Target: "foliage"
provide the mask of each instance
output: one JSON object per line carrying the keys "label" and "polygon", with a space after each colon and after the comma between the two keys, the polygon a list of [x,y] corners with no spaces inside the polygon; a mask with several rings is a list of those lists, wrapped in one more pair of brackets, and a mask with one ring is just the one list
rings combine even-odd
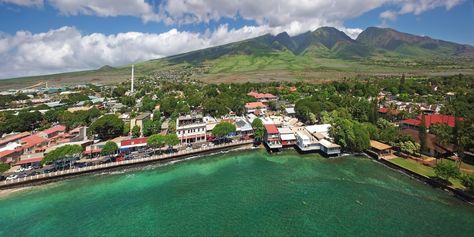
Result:
{"label": "foliage", "polygon": [[460,176],[461,182],[462,185],[466,187],[469,191],[474,191],[474,175],[466,174],[464,174]]}
{"label": "foliage", "polygon": [[161,122],[158,120],[145,120],[143,124],[143,135],[145,136],[149,136],[153,134],[159,133],[161,130]]}
{"label": "foliage", "polygon": [[152,112],[154,110],[156,103],[150,96],[144,96],[142,100],[142,107],[139,109],[142,111],[147,111]]}
{"label": "foliage", "polygon": [[336,143],[340,145],[345,149],[357,151],[362,151],[370,147],[370,140],[369,133],[365,127],[361,123],[352,120],[346,119],[337,118],[335,121],[334,126],[331,132],[335,139]]}
{"label": "foliage", "polygon": [[164,135],[159,134],[155,134],[148,137],[147,144],[150,147],[155,149],[164,147],[167,142],[167,137]]}
{"label": "foliage", "polygon": [[236,127],[234,124],[227,122],[221,122],[215,126],[212,131],[212,134],[216,137],[223,137],[227,136],[231,133],[236,132]]}
{"label": "foliage", "polygon": [[254,139],[257,141],[262,141],[264,136],[264,133],[265,129],[263,123],[260,118],[255,118],[252,123],[252,126],[254,130]]}
{"label": "foliage", "polygon": [[101,117],[92,123],[89,130],[93,134],[97,134],[99,139],[106,140],[119,136],[123,133],[123,129],[124,125],[123,121],[115,115],[111,114],[108,114]]}
{"label": "foliage", "polygon": [[455,164],[448,162],[444,162],[440,161],[442,162],[437,162],[436,166],[434,168],[435,175],[440,178],[444,180],[449,180],[449,178],[456,177],[460,176],[459,175],[459,171],[458,166],[457,168]]}
{"label": "foliage", "polygon": [[172,147],[179,144],[180,142],[179,138],[178,137],[175,133],[170,134],[166,135],[166,144],[171,147]]}
{"label": "foliage", "polygon": [[83,151],[83,150],[82,146],[78,145],[64,145],[50,152],[45,155],[43,161],[42,159],[42,164],[46,164],[59,160],[63,159],[69,156],[78,155],[80,155]]}
{"label": "foliage", "polygon": [[401,151],[408,154],[412,154],[414,155],[418,154],[418,153],[420,149],[420,145],[417,143],[410,141],[406,141],[404,142],[400,142],[399,144]]}
{"label": "foliage", "polygon": [[112,141],[107,141],[102,149],[101,154],[104,155],[111,155],[117,153],[118,149],[119,149],[117,143],[116,143]]}
{"label": "foliage", "polygon": [[442,145],[446,145],[450,143],[452,139],[452,137],[453,129],[446,124],[439,123],[437,124],[433,124],[430,128],[430,133],[431,133],[437,136],[438,140],[438,142]]}
{"label": "foliage", "polygon": [[132,137],[135,138],[140,137],[141,133],[141,127],[137,125],[133,127],[131,133],[132,133]]}
{"label": "foliage", "polygon": [[0,174],[1,174],[9,170],[10,169],[10,165],[5,163],[0,163]]}

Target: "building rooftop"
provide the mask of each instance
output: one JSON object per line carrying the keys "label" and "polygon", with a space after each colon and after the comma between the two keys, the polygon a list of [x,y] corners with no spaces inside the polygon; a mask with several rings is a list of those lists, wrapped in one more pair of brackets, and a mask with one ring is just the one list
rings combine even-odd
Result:
{"label": "building rooftop", "polygon": [[264,103],[260,102],[250,102],[245,104],[245,108],[250,109],[262,108],[266,108],[266,105]]}
{"label": "building rooftop", "polygon": [[[432,125],[435,124],[439,123],[446,124],[451,127],[455,127],[456,120],[462,120],[464,119],[460,117],[456,117],[449,115],[438,114],[435,114],[431,115],[423,115],[425,120],[425,127],[428,128]],[[422,121],[422,115],[419,115],[417,118],[411,119],[402,120],[401,123],[408,124],[415,126],[420,126]]]}
{"label": "building rooftop", "polygon": [[271,124],[266,124],[264,125],[266,130],[268,134],[278,134],[279,132],[277,127],[275,126],[277,125]]}
{"label": "building rooftop", "polygon": [[16,141],[20,139],[30,135],[30,133],[28,132],[21,132],[23,133],[12,134],[14,135],[9,135],[1,139],[0,140],[0,145],[1,145]]}

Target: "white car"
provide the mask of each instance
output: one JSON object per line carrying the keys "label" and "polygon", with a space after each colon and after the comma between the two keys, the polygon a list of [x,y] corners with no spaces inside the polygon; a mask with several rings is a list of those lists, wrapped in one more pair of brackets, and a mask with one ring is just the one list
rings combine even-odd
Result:
{"label": "white car", "polygon": [[7,177],[6,180],[13,180],[18,178],[18,176],[16,175],[11,175]]}
{"label": "white car", "polygon": [[21,167],[16,170],[14,171],[17,173],[25,171],[25,169]]}
{"label": "white car", "polygon": [[33,169],[33,167],[31,166],[29,166],[25,168],[24,171],[29,171]]}

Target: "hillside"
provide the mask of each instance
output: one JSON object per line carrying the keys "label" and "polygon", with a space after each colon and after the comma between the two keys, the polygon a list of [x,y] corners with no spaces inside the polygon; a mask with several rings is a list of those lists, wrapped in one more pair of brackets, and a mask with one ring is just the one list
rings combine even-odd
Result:
{"label": "hillside", "polygon": [[[383,75],[407,73],[420,75],[466,73],[470,74],[474,73],[474,47],[400,32],[393,29],[370,27],[363,31],[355,40],[333,27],[321,27],[312,32],[308,32],[292,37],[283,32],[275,36],[268,34],[242,41],[144,62],[136,64],[136,76],[152,75],[158,78],[176,79],[191,78],[212,82],[229,82],[291,80],[289,81],[303,80],[316,82],[360,75]],[[47,81],[58,85],[86,83],[94,83],[109,84],[127,80],[129,78],[130,66],[116,67],[105,66],[97,70],[4,80],[0,80],[0,88],[18,88],[34,84],[40,81]]]}

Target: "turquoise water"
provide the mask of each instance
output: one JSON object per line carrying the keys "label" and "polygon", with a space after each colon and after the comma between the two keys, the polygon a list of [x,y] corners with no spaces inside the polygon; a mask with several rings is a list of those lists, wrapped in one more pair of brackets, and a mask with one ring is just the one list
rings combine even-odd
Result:
{"label": "turquoise water", "polygon": [[230,153],[158,167],[152,167],[123,173],[98,175],[73,179],[30,189],[0,199],[0,236],[217,236],[436,236],[474,236],[474,208],[438,190],[404,176],[368,159],[354,158],[325,159],[315,155],[300,155],[293,153],[271,155],[260,151]]}

